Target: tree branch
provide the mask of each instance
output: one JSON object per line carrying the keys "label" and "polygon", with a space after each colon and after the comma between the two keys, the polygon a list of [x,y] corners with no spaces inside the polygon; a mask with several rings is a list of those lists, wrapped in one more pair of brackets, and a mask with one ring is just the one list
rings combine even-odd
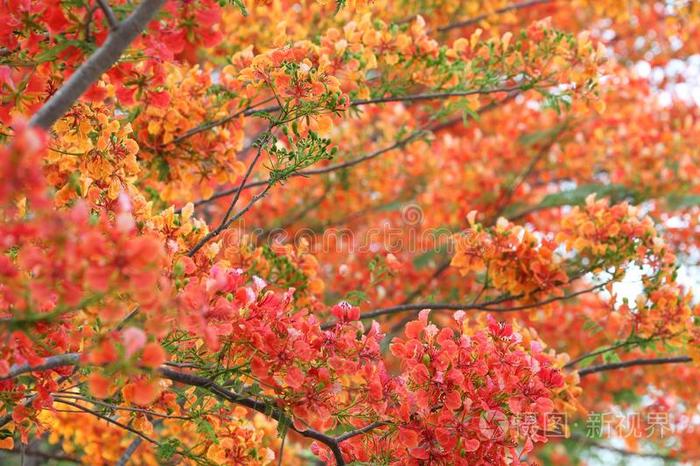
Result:
{"label": "tree branch", "polygon": [[[378,309],[360,314],[360,320],[375,318],[380,316],[400,313],[410,311],[419,311],[424,309],[435,310],[465,311],[472,310],[477,310],[496,313],[515,312],[549,304],[553,302],[565,300],[590,292],[605,286],[607,282],[586,289],[577,291],[563,296],[555,296],[542,301],[529,304],[507,307],[496,308],[492,306],[524,297],[524,295],[508,296],[504,296],[493,300],[475,304],[453,303],[409,303]],[[321,325],[321,329],[329,329],[336,325],[336,322],[329,322]]]}
{"label": "tree branch", "polygon": [[[321,442],[331,450],[336,460],[338,466],[344,466],[345,462],[340,449],[340,443],[353,437],[367,433],[376,428],[387,425],[386,422],[378,421],[356,430],[350,431],[337,437],[333,437],[311,429],[302,430],[295,427],[291,421],[283,411],[268,404],[245,397],[225,388],[208,378],[172,369],[166,366],[161,366],[157,371],[162,377],[170,380],[192,386],[200,387],[221,398],[261,413],[277,421],[289,424],[292,429],[304,437]],[[28,372],[51,369],[63,366],[78,366],[80,359],[80,353],[68,353],[47,358],[43,364],[34,366],[24,365],[12,367],[9,375],[4,377],[0,380],[13,378]],[[145,435],[123,424],[86,407],[63,398],[57,397],[55,402],[65,404],[114,424],[137,435],[144,440],[157,444],[156,440]],[[132,442],[125,454],[131,449],[135,450],[141,442]]]}
{"label": "tree branch", "polygon": [[[418,130],[405,137],[389,146],[377,150],[355,159],[318,168],[299,171],[289,175],[290,178],[295,177],[306,177],[324,174],[351,167],[370,160],[403,146],[426,132],[423,130]],[[266,179],[249,182],[240,186],[226,190],[219,191],[208,198],[194,202],[194,206],[206,204],[218,199],[237,193],[242,190],[265,185],[269,183],[272,179],[268,178]]]}
{"label": "tree branch", "polygon": [[17,365],[13,365],[7,375],[0,376],[0,380],[8,380],[29,372],[39,371],[43,371],[65,366],[75,366],[79,362],[80,354],[78,353],[69,353],[65,354],[45,358],[43,363],[33,366],[29,364]]}
{"label": "tree branch", "polygon": [[[436,124],[428,128],[419,129],[413,132],[406,137],[384,148],[382,148],[352,160],[338,163],[315,169],[310,169],[292,173],[289,177],[300,177],[320,175],[343,169],[352,167],[375,158],[393,150],[400,148],[428,131],[434,132],[439,131],[458,122],[464,121],[462,117],[458,117],[447,122]],[[195,207],[209,203],[221,198],[234,194],[243,188],[243,190],[255,187],[263,186],[269,183],[270,179],[266,179],[249,182],[241,186],[217,192],[207,199],[198,200],[193,203]],[[518,91],[511,91],[506,98],[485,105],[476,110],[476,113],[480,115],[514,99],[518,95]]]}
{"label": "tree branch", "polygon": [[279,110],[280,106],[274,106],[260,109],[256,108],[275,99],[271,97],[225,117],[195,127],[178,136],[168,143],[162,146],[165,146],[178,143],[200,133],[225,124],[241,116],[250,116],[259,112],[270,112]]}
{"label": "tree branch", "polygon": [[556,0],[531,0],[513,4],[498,9],[491,13],[486,13],[461,21],[454,22],[435,29],[439,32],[447,32],[454,29],[470,26],[478,23],[486,19],[491,16],[505,13],[538,5],[552,3]]}
{"label": "tree branch", "polygon": [[79,97],[111,67],[121,56],[123,52],[135,39],[165,2],[165,0],[143,0],[141,4],[110,34],[104,44],[84,62],[54,95],[33,116],[30,120],[30,126],[36,126],[48,130],[61,117],[66,113]]}
{"label": "tree branch", "polygon": [[119,26],[119,22],[117,19],[107,0],[96,0],[99,7],[103,12],[110,28],[110,30],[115,31]]}
{"label": "tree branch", "polygon": [[182,383],[192,386],[197,386],[204,389],[221,398],[248,408],[266,415],[280,422],[284,422],[289,424],[290,428],[303,436],[320,442],[328,447],[332,452],[338,466],[343,466],[346,464],[343,458],[337,439],[312,429],[305,430],[297,429],[282,411],[267,404],[244,397],[217,384],[210,379],[192,374],[183,373],[167,368],[162,367],[158,370],[162,376],[176,382]]}
{"label": "tree branch", "polygon": [[516,86],[488,89],[475,89],[463,91],[456,91],[438,92],[418,94],[393,96],[353,101],[349,106],[360,106],[373,104],[397,102],[413,102],[427,100],[437,100],[454,97],[462,97],[474,95],[496,93],[504,92],[509,93],[521,90],[523,86]]}
{"label": "tree branch", "polygon": [[388,425],[388,423],[383,421],[377,421],[370,424],[362,428],[361,428],[347,432],[335,438],[338,443],[339,443],[359,435],[362,435],[371,431],[377,428]]}
{"label": "tree branch", "polygon": [[136,451],[143,441],[141,437],[137,436],[129,445],[122,455],[120,457],[115,466],[126,466],[129,461],[131,457]]}
{"label": "tree branch", "polygon": [[[280,422],[288,422],[289,420],[284,412],[261,402],[244,397],[217,384],[210,379],[192,374],[184,373],[162,366],[157,370],[162,377],[188,385],[201,387],[226,400],[267,415]],[[333,437],[311,429],[305,430],[297,429],[291,423],[291,428],[303,436],[320,442],[330,448],[333,453],[338,465],[345,465],[339,445],[341,442],[358,435],[362,435],[387,423],[378,421],[363,428],[348,432],[337,437]],[[639,359],[593,366],[579,370],[578,374],[582,378],[595,373],[639,366],[674,364],[692,362],[692,357],[680,356]],[[44,363],[34,366],[27,365],[13,366],[8,375],[3,376],[0,380],[6,380],[29,372],[47,370],[65,366],[74,366],[79,363],[79,353],[68,353],[47,358]],[[554,298],[529,305],[495,309],[488,306],[514,297],[501,298],[474,306],[462,306],[451,304],[413,304],[411,310],[420,309],[483,309],[489,311],[502,312],[537,306],[558,299],[562,299],[593,290],[587,289],[564,297]],[[141,436],[143,434],[83,406],[61,399],[56,399],[56,402],[66,404],[98,417]],[[150,442],[157,443],[153,438],[143,437]],[[331,323],[321,326],[327,328],[335,324]],[[405,305],[394,307],[407,310]]]}
{"label": "tree branch", "polygon": [[53,392],[52,395],[55,399],[66,399],[70,401],[83,401],[97,406],[101,406],[112,411],[124,411],[140,413],[150,416],[168,419],[190,420],[190,417],[174,415],[170,415],[149,410],[141,408],[125,406],[120,406],[102,401],[100,400],[92,399],[75,394],[71,392]]}
{"label": "tree branch", "polygon": [[48,462],[51,460],[62,462],[81,464],[80,458],[62,453],[57,453],[47,452],[36,449],[29,448],[25,449],[15,448],[11,450],[0,450],[0,454],[5,453],[28,456],[38,458]]}
{"label": "tree branch", "polygon": [[[489,89],[477,89],[465,91],[438,92],[434,93],[414,94],[399,96],[393,96],[370,99],[358,100],[350,102],[349,107],[355,107],[374,104],[398,102],[415,102],[427,100],[436,100],[454,97],[461,97],[475,95],[481,95],[504,92],[511,93],[522,90],[523,85],[519,86],[507,87]],[[225,124],[240,116],[251,116],[257,113],[269,113],[281,110],[281,106],[278,105],[257,109],[250,107],[225,117],[206,123],[200,125],[187,131],[174,139],[168,144],[175,144],[195,135]],[[269,102],[272,98],[259,103]]]}
{"label": "tree branch", "polygon": [[[263,148],[265,144],[271,135],[268,131],[258,143],[258,149],[254,158],[248,167],[239,185],[238,189],[225,214],[222,219],[220,227],[227,222],[240,197],[241,192],[252,172],[259,159],[261,156]],[[272,132],[272,127],[267,130]]]}
{"label": "tree branch", "polygon": [[628,340],[612,344],[612,345],[593,351],[587,352],[571,360],[562,367],[566,369],[570,369],[574,367],[579,363],[587,359],[593,358],[606,353],[622,348],[649,343],[656,341],[660,341],[668,338],[669,339],[679,336],[683,332],[677,332],[667,336],[652,336],[648,338]]}
{"label": "tree branch", "polygon": [[666,461],[678,462],[683,460],[659,453],[655,453],[637,452],[616,447],[602,443],[581,435],[573,435],[571,439],[577,442],[585,444],[597,449],[602,449],[626,456],[634,456],[644,458],[653,458],[662,459]]}
{"label": "tree branch", "polygon": [[582,378],[589,375],[600,372],[616,370],[630,367],[650,365],[661,365],[668,364],[687,363],[692,361],[692,358],[685,356],[676,356],[674,357],[666,357],[642,359],[637,359],[621,362],[597,365],[584,368],[578,371],[579,376]]}
{"label": "tree branch", "polygon": [[71,406],[79,410],[80,411],[68,411],[71,412],[83,412],[89,414],[130,432],[157,446],[159,444],[156,440],[121,422],[104,415],[98,412],[76,403],[71,402],[64,399],[56,399],[55,402]]}
{"label": "tree branch", "polygon": [[226,229],[234,222],[244,215],[254,204],[268,193],[272,186],[272,184],[268,184],[268,186],[253,197],[246,206],[224,223],[220,224],[217,228],[209,233],[203,238],[187,253],[188,257],[192,257],[197,252],[212,239],[217,236]]}

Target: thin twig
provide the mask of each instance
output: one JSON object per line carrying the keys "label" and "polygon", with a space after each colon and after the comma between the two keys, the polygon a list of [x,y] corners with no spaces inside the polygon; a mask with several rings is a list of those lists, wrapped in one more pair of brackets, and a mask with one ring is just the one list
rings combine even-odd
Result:
{"label": "thin twig", "polygon": [[[84,38],[86,42],[92,42],[91,31],[91,27],[94,13],[98,7],[96,5],[92,6],[88,5],[86,8],[86,15],[84,29]],[[50,149],[53,150],[55,149]]]}
{"label": "thin twig", "polygon": [[124,406],[120,406],[104,402],[100,400],[96,400],[66,392],[68,393],[60,392],[55,392],[51,395],[57,399],[61,399],[78,400],[101,406],[116,411],[126,411],[139,413],[156,417],[160,417],[170,419],[174,419],[187,420],[191,419],[190,417],[164,414],[141,408]]}
{"label": "thin twig", "polygon": [[110,30],[115,31],[119,26],[119,22],[109,4],[106,0],[96,0],[100,8],[103,12],[109,26]]}
{"label": "thin twig", "polygon": [[526,8],[533,6],[555,2],[555,0],[531,0],[523,2],[512,4],[496,10],[491,13],[486,13],[464,20],[451,23],[436,29],[439,32],[447,32],[453,29],[467,27],[478,23],[493,15],[502,14],[508,12]]}
{"label": "thin twig", "polygon": [[[403,146],[420,135],[421,130],[416,131],[403,140],[395,142],[390,146],[373,152],[352,160],[315,169],[304,170],[299,172],[292,173],[289,177],[311,176],[329,173],[334,171],[348,168],[373,159],[386,153]],[[223,197],[228,196],[237,192],[241,189],[246,189],[266,185],[271,179],[267,179],[250,182],[238,187],[220,191],[215,193],[207,199],[196,200],[193,204],[195,207],[212,202]],[[483,106],[476,110],[477,114],[481,115],[513,100],[519,93],[519,91],[511,92],[506,98],[492,102]],[[435,133],[441,131],[450,126],[463,121],[462,116],[448,121],[429,126],[428,131]]]}
{"label": "thin twig", "polygon": [[[351,160],[315,169],[302,170],[291,174],[290,177],[304,177],[325,174],[335,171],[349,168],[373,159],[405,145],[409,142],[419,137],[427,131],[434,132],[440,131],[463,120],[462,116],[444,123],[439,123],[415,130],[406,137],[393,143],[389,146]],[[270,178],[266,179],[250,182],[242,186],[217,192],[208,198],[195,201],[193,204],[196,207],[236,193],[241,189],[248,189],[265,185],[269,183]],[[501,105],[511,101],[519,94],[519,88],[518,91],[511,91],[507,97],[501,100],[489,103],[476,110],[476,113],[480,115],[496,108]]]}
{"label": "thin twig", "polygon": [[340,443],[356,436],[365,434],[377,428],[388,425],[388,423],[384,421],[377,421],[362,428],[347,432],[341,435],[336,438],[337,442]]}
{"label": "thin twig", "polygon": [[[481,95],[504,92],[509,93],[521,90],[523,86],[517,86],[487,89],[478,89],[463,91],[455,91],[415,94],[383,97],[368,99],[357,100],[350,102],[349,107],[354,107],[384,103],[401,102],[415,102],[429,100],[436,100],[454,97],[462,97],[474,95]],[[169,142],[168,144],[176,144],[188,138],[200,133],[225,124],[240,116],[252,116],[256,114],[262,114],[275,112],[283,109],[278,105],[259,109],[251,107],[245,109],[228,116],[203,124],[191,129]],[[274,97],[260,103],[261,104],[274,99]]]}
{"label": "thin twig", "polygon": [[[144,434],[129,426],[118,421],[105,416],[98,412],[85,407],[79,404],[68,401],[64,399],[56,399],[55,402],[71,406],[85,413],[90,414],[117,426],[134,434],[141,437],[145,440],[156,445],[159,443],[156,440]],[[69,411],[72,412],[77,412],[75,411]]]}
{"label": "thin twig", "polygon": [[228,116],[200,125],[189,130],[178,136],[162,146],[177,144],[195,135],[208,130],[225,124],[241,116],[250,116],[258,113],[262,113],[279,110],[279,107],[275,106],[261,109],[257,108],[261,105],[268,103],[275,99],[271,97],[236,112]]}
{"label": "thin twig", "polygon": [[268,139],[269,139],[271,128],[269,128],[266,134],[258,143],[258,149],[253,160],[249,165],[240,183],[237,191],[222,219],[220,227],[225,224],[228,220],[240,197],[241,192],[252,172],[259,159],[261,156],[263,148]]}
{"label": "thin twig", "polygon": [[[410,303],[377,309],[359,315],[361,320],[375,318],[380,316],[396,314],[409,311],[419,311],[424,309],[435,310],[444,310],[459,311],[476,310],[499,313],[514,312],[528,309],[549,304],[553,302],[565,300],[587,293],[594,291],[606,285],[608,282],[562,296],[556,296],[534,303],[508,307],[497,308],[492,306],[524,297],[524,295],[509,296],[505,296],[488,301],[476,304],[454,303]],[[322,330],[334,327],[337,322],[327,322],[321,326]]]}
{"label": "thin twig", "polygon": [[426,93],[419,94],[392,96],[369,99],[359,100],[351,102],[350,106],[360,106],[373,104],[399,102],[413,102],[427,100],[437,100],[454,97],[461,97],[484,94],[497,93],[509,93],[521,90],[523,86],[515,86],[487,89],[475,89],[463,91],[453,91]]}
{"label": "thin twig", "polygon": [[585,368],[578,371],[579,376],[583,377],[600,372],[616,370],[624,368],[639,366],[687,363],[693,360],[688,356],[677,356],[675,357],[666,357],[642,359],[636,359],[627,361],[597,365]]}
{"label": "thin twig", "polygon": [[[330,165],[324,167],[293,172],[289,177],[304,177],[320,175],[348,168],[373,159],[393,150],[402,147],[422,134],[425,134],[425,130],[416,130],[406,137],[401,139],[386,147],[377,150],[356,159]],[[206,199],[195,201],[194,206],[205,204],[226,196],[237,193],[242,190],[265,185],[270,183],[271,178],[250,182],[238,187],[218,192]]]}
{"label": "thin twig", "polygon": [[640,345],[638,344],[662,340],[666,338],[671,338],[679,336],[683,332],[678,332],[666,337],[652,337],[640,340],[628,340],[597,350],[585,353],[570,361],[562,367],[569,369],[572,368],[582,361],[587,359],[592,358],[611,351],[629,346]]}
{"label": "thin twig", "polygon": [[226,229],[234,222],[244,215],[253,205],[267,194],[273,185],[269,184],[266,188],[254,196],[244,208],[230,218],[227,222],[222,224],[214,230],[209,233],[196,244],[188,253],[188,257],[192,257],[197,252],[212,239],[217,236]]}
{"label": "thin twig", "polygon": [[655,453],[637,452],[616,447],[602,443],[581,435],[573,435],[571,440],[588,445],[594,448],[610,451],[625,456],[634,456],[642,458],[652,458],[661,459],[665,461],[677,462],[684,461],[688,461],[691,459],[682,459],[673,457],[659,453]]}

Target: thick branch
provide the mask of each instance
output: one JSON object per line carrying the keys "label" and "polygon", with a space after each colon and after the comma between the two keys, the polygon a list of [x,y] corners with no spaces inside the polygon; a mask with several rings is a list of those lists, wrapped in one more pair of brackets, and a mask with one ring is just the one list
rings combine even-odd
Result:
{"label": "thick branch", "polygon": [[114,466],[126,466],[129,461],[131,457],[136,451],[143,441],[143,439],[137,436],[129,445],[117,462]]}
{"label": "thick branch", "polygon": [[692,362],[692,358],[685,356],[678,356],[674,357],[666,357],[642,359],[636,359],[627,361],[597,365],[584,368],[578,371],[580,377],[584,377],[596,373],[600,372],[616,370],[630,367],[652,365],[659,365],[685,363]]}
{"label": "thick branch", "polygon": [[0,376],[0,380],[6,380],[11,379],[23,374],[36,371],[43,371],[65,366],[75,366],[78,362],[80,357],[79,353],[68,353],[61,355],[48,357],[44,359],[44,363],[33,366],[28,364],[18,365],[13,365],[7,375]]}
{"label": "thick branch", "polygon": [[64,463],[72,463],[81,464],[80,458],[62,453],[47,452],[31,448],[24,449],[15,447],[13,450],[0,450],[1,453],[20,455],[37,458],[48,462],[52,460],[58,461]]}
{"label": "thick branch", "polygon": [[79,97],[109,69],[121,56],[123,52],[135,39],[165,2],[165,0],[143,0],[141,4],[110,34],[104,44],[83,63],[68,80],[42,107],[30,120],[30,125],[40,127],[47,130],[61,117],[66,113]]}

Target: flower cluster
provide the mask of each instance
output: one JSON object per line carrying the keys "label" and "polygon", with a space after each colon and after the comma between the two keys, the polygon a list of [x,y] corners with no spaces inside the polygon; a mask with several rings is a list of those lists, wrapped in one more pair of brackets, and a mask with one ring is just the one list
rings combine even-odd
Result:
{"label": "flower cluster", "polygon": [[[359,310],[344,304],[337,305],[330,312],[338,318],[338,324],[331,329],[323,331],[315,317],[304,312],[294,312],[291,306],[294,289],[280,292],[269,289],[265,281],[255,276],[249,285],[242,270],[230,268],[221,263],[213,266],[209,274],[200,278],[192,276],[180,295],[185,328],[192,334],[204,340],[209,350],[219,352],[231,367],[241,367],[229,375],[264,388],[263,394],[277,396],[279,404],[292,410],[295,423],[323,430],[332,428],[336,424],[339,411],[350,417],[364,413],[370,406],[359,404],[359,400],[371,404],[382,400],[382,392],[377,380],[381,372],[379,345],[382,335],[376,326],[367,333],[359,332],[358,322]],[[194,270],[185,268],[185,276]]]}
{"label": "flower cluster", "polygon": [[568,282],[567,274],[563,267],[563,260],[555,254],[556,244],[547,238],[540,239],[531,231],[523,227],[512,224],[504,219],[499,219],[495,228],[487,229],[474,222],[475,212],[469,216],[473,228],[455,237],[455,252],[451,264],[464,275],[473,271],[486,273],[486,280],[490,280],[495,288],[509,293],[514,296],[527,296],[540,291],[555,291],[560,286]]}
{"label": "flower cluster", "polygon": [[[508,324],[491,319],[484,325],[469,322],[462,311],[455,314],[456,328],[449,327],[439,328],[428,321],[429,311],[422,311],[418,319],[407,324],[404,338],[395,338],[391,344],[391,352],[400,361],[403,375],[389,382],[391,387],[387,427],[365,437],[349,441],[344,450],[354,459],[374,464],[422,464],[426,462],[443,465],[498,464],[520,464],[521,457],[531,451],[535,442],[545,441],[546,415],[553,410],[557,391],[565,385],[563,375],[552,366],[553,360],[535,340],[525,347],[523,337]],[[513,420],[527,413],[534,418],[528,428],[515,428]],[[516,445],[524,445],[524,451],[516,452]]]}
{"label": "flower cluster", "polygon": [[562,219],[560,231],[557,235],[557,241],[563,243],[567,248],[588,259],[593,263],[604,258],[608,265],[635,260],[659,268],[672,266],[676,258],[665,246],[655,229],[654,224],[650,217],[640,215],[638,208],[625,203],[610,206],[607,199],[596,199],[594,194],[586,198],[585,206],[575,206],[571,212]]}

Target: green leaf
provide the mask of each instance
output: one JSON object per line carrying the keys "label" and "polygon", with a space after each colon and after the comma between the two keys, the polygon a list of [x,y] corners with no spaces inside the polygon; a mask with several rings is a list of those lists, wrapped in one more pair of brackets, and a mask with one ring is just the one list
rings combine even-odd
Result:
{"label": "green leaf", "polygon": [[614,352],[603,353],[603,361],[606,363],[616,363],[621,361],[621,360],[618,354]]}
{"label": "green leaf", "polygon": [[467,116],[471,117],[471,118],[477,122],[481,121],[480,120],[480,115],[475,110],[468,106],[464,106],[463,111],[463,121],[466,125],[468,121]]}
{"label": "green leaf", "polygon": [[179,440],[175,438],[170,438],[165,441],[159,444],[156,453],[158,458],[162,460],[169,460],[174,456],[177,451],[180,444]]}
{"label": "green leaf", "polygon": [[211,424],[203,419],[196,419],[196,431],[211,440],[215,440],[217,437],[216,431]]}
{"label": "green leaf", "polygon": [[592,194],[596,194],[598,198],[605,197],[610,197],[614,200],[623,198],[631,193],[624,186],[618,185],[610,185],[590,184],[577,187],[571,190],[563,191],[545,196],[538,206],[541,208],[555,207],[567,205],[580,205],[584,203],[586,198]]}
{"label": "green leaf", "polygon": [[167,181],[170,176],[170,167],[167,161],[163,157],[159,157],[154,161],[155,167],[158,173],[158,177],[159,181]]}
{"label": "green leaf", "polygon": [[417,256],[413,259],[413,264],[416,269],[421,269],[427,267],[435,257],[438,252],[437,250],[431,250],[421,254]]}
{"label": "green leaf", "polygon": [[224,7],[227,3],[236,6],[240,11],[243,16],[246,17],[248,16],[248,12],[244,2],[243,0],[219,0],[219,4]]}
{"label": "green leaf", "polygon": [[609,347],[607,345],[603,345],[596,348],[590,352],[591,356],[585,358],[580,360],[576,365],[581,369],[590,366],[596,359],[600,355],[592,355],[604,350]]}
{"label": "green leaf", "polygon": [[555,125],[552,127],[545,130],[532,132],[521,135],[518,139],[519,144],[527,146],[535,144],[540,142],[547,141],[551,140],[559,135],[567,126],[568,122],[566,120],[565,122]]}
{"label": "green leaf", "polygon": [[376,211],[381,212],[388,212],[400,210],[405,204],[405,202],[401,200],[397,200],[383,205],[377,208]]}
{"label": "green leaf", "polygon": [[591,334],[593,335],[598,333],[604,330],[598,323],[592,320],[587,318],[583,326],[584,330],[586,330]]}
{"label": "green leaf", "polygon": [[74,46],[80,48],[84,44],[80,41],[74,40],[66,40],[52,47],[46,49],[40,53],[35,56],[34,60],[39,63],[41,63],[55,60],[61,53],[69,47]]}
{"label": "green leaf", "polygon": [[360,290],[353,290],[348,292],[345,297],[345,301],[346,301],[353,305],[358,305],[363,302],[367,302],[369,301],[366,293]]}
{"label": "green leaf", "polygon": [[673,210],[678,210],[686,208],[700,205],[700,195],[683,195],[673,194],[668,196],[666,200],[669,208]]}

